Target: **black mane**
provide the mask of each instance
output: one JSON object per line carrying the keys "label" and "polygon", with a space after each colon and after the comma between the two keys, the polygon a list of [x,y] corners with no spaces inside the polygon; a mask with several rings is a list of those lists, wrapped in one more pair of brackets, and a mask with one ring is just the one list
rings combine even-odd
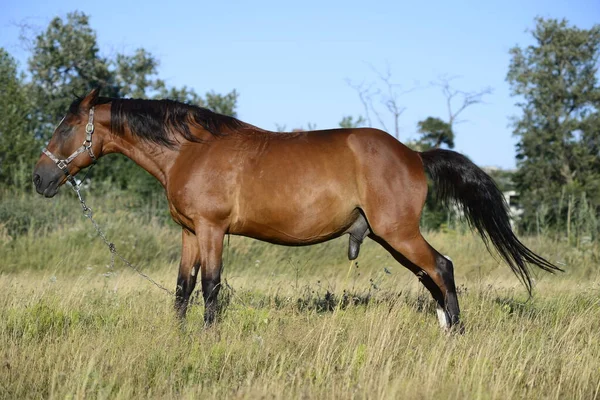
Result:
{"label": "black mane", "polygon": [[[190,127],[203,128],[217,138],[225,135],[224,128],[237,129],[245,126],[244,122],[232,117],[216,113],[208,109],[171,100],[123,99],[119,98],[99,97],[93,105],[111,103],[111,131],[117,135],[124,135],[125,123],[133,134],[144,140],[168,147],[173,147],[177,144],[172,135],[177,131],[187,140],[194,142],[202,142],[202,139],[192,134]],[[82,99],[77,99],[71,104],[70,112],[77,113]]]}

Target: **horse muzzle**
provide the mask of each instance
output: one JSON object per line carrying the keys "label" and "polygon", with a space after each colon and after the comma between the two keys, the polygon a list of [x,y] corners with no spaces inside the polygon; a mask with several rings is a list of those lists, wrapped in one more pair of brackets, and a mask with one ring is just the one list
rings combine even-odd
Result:
{"label": "horse muzzle", "polygon": [[33,176],[33,180],[37,193],[49,198],[54,197],[57,193],[60,186],[66,181],[64,173],[53,165],[39,165],[34,169]]}

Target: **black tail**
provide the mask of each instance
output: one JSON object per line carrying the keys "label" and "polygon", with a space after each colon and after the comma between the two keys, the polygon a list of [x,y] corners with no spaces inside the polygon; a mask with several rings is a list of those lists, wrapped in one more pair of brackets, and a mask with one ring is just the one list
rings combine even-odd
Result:
{"label": "black tail", "polygon": [[498,252],[517,276],[523,282],[530,294],[532,289],[532,283],[527,263],[533,264],[548,272],[562,271],[560,268],[534,253],[523,244],[514,234],[511,228],[507,204],[503,195],[491,177],[473,163],[466,157],[456,152],[440,149],[435,149],[420,153],[425,168],[433,181],[436,188],[437,197],[446,203],[454,201],[461,207],[470,226],[476,229],[490,251],[489,242],[491,241]]}

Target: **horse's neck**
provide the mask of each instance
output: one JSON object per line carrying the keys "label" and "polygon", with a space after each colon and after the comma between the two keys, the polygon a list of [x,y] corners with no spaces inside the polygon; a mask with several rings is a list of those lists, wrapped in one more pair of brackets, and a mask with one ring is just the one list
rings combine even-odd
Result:
{"label": "horse's neck", "polygon": [[131,159],[137,164],[156,178],[166,189],[168,175],[170,170],[174,163],[177,156],[178,150],[169,148],[129,137],[127,138],[120,138],[116,137],[107,144],[105,153],[120,153]]}

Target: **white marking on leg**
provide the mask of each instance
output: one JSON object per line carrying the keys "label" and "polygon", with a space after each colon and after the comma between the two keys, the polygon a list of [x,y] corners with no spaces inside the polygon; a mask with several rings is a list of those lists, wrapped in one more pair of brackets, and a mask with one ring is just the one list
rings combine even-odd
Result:
{"label": "white marking on leg", "polygon": [[193,278],[196,274],[196,266],[193,266],[191,271],[191,275]]}
{"label": "white marking on leg", "polygon": [[440,327],[445,330],[448,330],[450,327],[450,322],[448,318],[447,313],[438,305],[436,309],[438,319]]}

